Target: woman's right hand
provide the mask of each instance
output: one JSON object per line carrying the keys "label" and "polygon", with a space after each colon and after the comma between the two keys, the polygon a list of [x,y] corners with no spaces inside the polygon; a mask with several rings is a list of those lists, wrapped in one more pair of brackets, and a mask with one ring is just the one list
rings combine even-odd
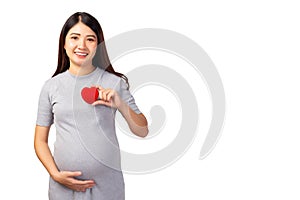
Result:
{"label": "woman's right hand", "polygon": [[88,189],[91,188],[96,185],[95,184],[94,180],[79,180],[74,177],[76,177],[81,175],[82,173],[78,171],[73,172],[69,171],[60,171],[59,173],[54,176],[53,177],[54,180],[63,185],[75,191],[80,192],[85,192],[87,188]]}

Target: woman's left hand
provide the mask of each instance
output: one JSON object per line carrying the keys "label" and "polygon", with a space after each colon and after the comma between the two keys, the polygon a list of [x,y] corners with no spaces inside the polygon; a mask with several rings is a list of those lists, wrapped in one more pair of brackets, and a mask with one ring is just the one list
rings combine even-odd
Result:
{"label": "woman's left hand", "polygon": [[100,95],[101,99],[96,101],[91,105],[97,106],[95,105],[103,105],[119,109],[121,105],[123,102],[119,95],[115,90],[108,88],[102,88],[101,86],[98,85],[93,87],[96,87],[99,91],[99,97]]}
{"label": "woman's left hand", "polygon": [[97,105],[103,105],[115,108],[119,110],[119,111],[123,116],[127,122],[131,131],[136,135],[142,137],[146,137],[148,133],[148,128],[147,121],[145,117],[142,113],[138,114],[133,111],[121,98],[118,93],[114,90],[109,88],[105,89],[100,86],[93,86],[96,87],[99,91],[99,96],[101,97],[100,100],[95,101],[92,105],[96,106]]}

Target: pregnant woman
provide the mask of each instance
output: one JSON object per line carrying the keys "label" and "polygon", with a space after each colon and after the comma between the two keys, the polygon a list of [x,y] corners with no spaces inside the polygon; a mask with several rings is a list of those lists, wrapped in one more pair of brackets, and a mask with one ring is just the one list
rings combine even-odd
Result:
{"label": "pregnant woman", "polygon": [[[59,46],[58,65],[53,77],[46,81],[42,88],[39,99],[38,111],[35,132],[34,145],[37,156],[50,175],[49,190],[49,200],[89,199],[88,200],[125,200],[123,175],[121,170],[119,146],[115,130],[115,114],[118,110],[126,121],[131,131],[139,137],[145,137],[148,133],[147,120],[138,108],[133,97],[128,89],[129,85],[127,77],[121,73],[115,72],[109,60],[106,49],[102,30],[98,21],[88,13],[78,12],[69,17],[63,27],[60,35]],[[84,88],[88,90],[91,86],[96,87],[100,93],[101,99],[91,104],[84,101],[81,92]],[[52,123],[56,128],[56,139],[52,156],[48,143],[48,136]]]}

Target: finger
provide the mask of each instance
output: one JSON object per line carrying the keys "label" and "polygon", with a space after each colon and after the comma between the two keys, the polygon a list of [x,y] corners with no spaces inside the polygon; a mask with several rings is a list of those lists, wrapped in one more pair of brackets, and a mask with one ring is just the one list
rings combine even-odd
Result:
{"label": "finger", "polygon": [[77,185],[83,187],[87,187],[95,185],[95,184],[94,180],[79,180],[75,179],[73,182],[74,185]]}
{"label": "finger", "polygon": [[94,87],[98,88],[100,90],[104,90],[104,88],[99,85],[94,85]]}
{"label": "finger", "polygon": [[113,97],[115,96],[115,91],[111,89],[108,89],[106,93],[106,101],[110,101],[112,98]]}
{"label": "finger", "polygon": [[91,185],[95,185],[95,181],[91,179],[89,180],[83,180],[82,183],[88,185],[86,186]]}
{"label": "finger", "polygon": [[94,102],[90,105],[96,106],[97,105],[108,105],[106,104],[108,103],[103,100],[98,100]]}
{"label": "finger", "polygon": [[102,91],[102,100],[107,101],[108,101],[107,97],[110,92],[110,90],[108,89],[106,89]]}
{"label": "finger", "polygon": [[96,184],[94,181],[93,183],[87,184],[84,186],[87,188],[91,188],[95,186]]}
{"label": "finger", "polygon": [[73,171],[75,172],[71,171],[64,171],[60,172],[62,173],[69,177],[74,177],[82,175],[82,172],[78,171]]}
{"label": "finger", "polygon": [[107,101],[111,101],[111,100],[114,95],[113,91],[112,93],[111,91],[107,96]]}
{"label": "finger", "polygon": [[106,95],[103,91],[99,91],[101,92],[101,99],[102,101],[106,101]]}
{"label": "finger", "polygon": [[102,96],[102,90],[98,89],[99,94],[98,99],[102,99],[103,94]]}

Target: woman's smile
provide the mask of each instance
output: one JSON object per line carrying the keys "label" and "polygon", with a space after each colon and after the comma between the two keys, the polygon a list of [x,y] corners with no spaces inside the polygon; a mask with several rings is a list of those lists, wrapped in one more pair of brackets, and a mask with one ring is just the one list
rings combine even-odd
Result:
{"label": "woman's smile", "polygon": [[70,68],[74,67],[76,68],[86,66],[92,66],[92,61],[97,49],[97,45],[98,43],[96,33],[92,30],[86,25],[80,22],[79,22],[71,28],[66,36],[65,44],[64,47],[68,57],[69,57],[70,61]]}
{"label": "woman's smile", "polygon": [[73,52],[80,58],[86,58],[88,55],[88,53],[82,52]]}

